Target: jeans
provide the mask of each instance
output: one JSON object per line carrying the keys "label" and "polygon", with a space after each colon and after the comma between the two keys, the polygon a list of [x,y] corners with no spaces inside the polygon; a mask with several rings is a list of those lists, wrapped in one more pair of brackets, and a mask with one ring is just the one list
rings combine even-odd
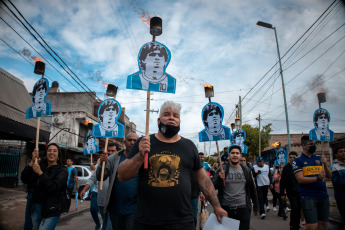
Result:
{"label": "jeans", "polygon": [[266,204],[267,198],[268,188],[269,186],[267,185],[265,186],[257,186],[257,190],[259,205],[260,211],[260,215],[265,213],[264,205]]}
{"label": "jeans", "polygon": [[285,210],[287,206],[285,199],[284,202],[281,198],[281,194],[279,193],[275,193],[277,194],[278,202],[279,200],[279,205],[278,216],[282,216],[282,217],[286,216],[285,211]]}
{"label": "jeans", "polygon": [[72,195],[74,188],[75,187],[72,188],[67,188],[68,193],[71,199],[69,201],[69,206],[68,206],[70,210],[71,203]]}
{"label": "jeans", "polygon": [[191,200],[191,204],[193,212],[194,222],[195,228],[197,224],[197,213],[198,209],[197,211],[198,201],[198,197],[196,198],[192,198]]}
{"label": "jeans", "polygon": [[95,192],[93,192],[91,193],[90,208],[90,212],[93,219],[96,225],[96,227],[100,227],[101,225],[98,215],[99,209],[97,201],[97,194],[99,193]]}
{"label": "jeans", "polygon": [[[102,224],[103,222],[102,226],[102,230],[106,230],[109,228],[107,228],[109,216],[109,213],[107,212],[104,213],[104,207],[100,206],[99,205],[99,210],[103,221]],[[110,223],[109,225],[111,225]]]}
{"label": "jeans", "polygon": [[39,230],[54,230],[60,218],[60,215],[56,216],[47,218],[43,218],[39,227]]}
{"label": "jeans", "polygon": [[[273,207],[276,207],[278,198],[278,194],[275,190],[274,188],[269,190],[271,191],[271,192],[273,196],[272,200],[273,204]],[[268,201],[266,201],[266,206],[268,206]]]}
{"label": "jeans", "polygon": [[227,211],[229,219],[230,218],[232,218],[240,221],[240,223],[239,230],[249,230],[250,226],[250,211],[248,207],[243,207],[235,209],[230,209],[230,207],[221,205],[223,206],[221,207],[226,211]]}
{"label": "jeans", "polygon": [[35,230],[38,230],[41,222],[42,220],[42,205],[40,204],[35,204],[33,210],[31,214],[32,223]]}
{"label": "jeans", "polygon": [[290,214],[290,229],[297,230],[300,228],[301,209],[301,206],[299,194],[286,193],[290,202],[291,209]]}
{"label": "jeans", "polygon": [[24,230],[32,230],[33,226],[31,216],[30,209],[29,207],[30,201],[32,197],[32,193],[28,193],[27,196],[27,202],[26,206],[25,217]]}
{"label": "jeans", "polygon": [[133,230],[134,222],[134,213],[130,214],[123,215],[109,212],[109,214],[111,221],[112,229],[117,230]]}

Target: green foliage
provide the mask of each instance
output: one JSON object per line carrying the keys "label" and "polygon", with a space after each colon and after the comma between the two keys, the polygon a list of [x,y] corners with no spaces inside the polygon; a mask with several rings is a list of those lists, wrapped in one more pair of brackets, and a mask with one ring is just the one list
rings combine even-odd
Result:
{"label": "green foliage", "polygon": [[[246,133],[246,138],[245,143],[248,147],[248,155],[251,160],[253,157],[258,155],[259,147],[259,127],[252,127],[252,126],[248,124],[243,124],[242,128]],[[262,127],[261,132],[261,152],[265,148],[269,146],[269,141],[271,137],[270,133],[272,132],[271,126],[272,124],[271,123],[264,126]]]}
{"label": "green foliage", "polygon": [[216,162],[217,162],[217,160],[210,156],[207,157],[206,158],[205,156],[204,161],[208,162],[211,166]]}

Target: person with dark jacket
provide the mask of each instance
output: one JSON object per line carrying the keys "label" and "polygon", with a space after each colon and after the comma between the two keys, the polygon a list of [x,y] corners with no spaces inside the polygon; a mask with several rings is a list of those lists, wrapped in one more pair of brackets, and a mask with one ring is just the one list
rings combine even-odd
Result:
{"label": "person with dark jacket", "polygon": [[236,219],[240,221],[240,230],[248,230],[250,226],[251,199],[253,203],[253,210],[255,216],[259,214],[259,210],[258,199],[257,194],[252,176],[250,170],[245,166],[239,163],[242,156],[241,151],[241,147],[236,145],[232,145],[229,150],[229,162],[223,165],[223,170],[218,169],[216,173],[215,178],[213,182],[215,187],[218,191],[218,198],[222,208],[227,211],[228,217]]}
{"label": "person with dark jacket", "polygon": [[292,150],[289,154],[289,163],[284,166],[281,177],[280,184],[280,189],[281,199],[285,201],[285,194],[284,190],[286,190],[286,193],[289,199],[291,207],[290,218],[290,229],[294,230],[298,230],[300,228],[301,206],[299,192],[298,187],[298,183],[293,172],[292,166],[293,160],[297,157],[297,153],[293,151]]}
{"label": "person with dark jacket", "polygon": [[49,144],[40,164],[34,162],[37,157],[38,159],[38,149],[35,149],[32,155],[32,159],[29,165],[25,167],[22,173],[22,182],[28,184],[36,184],[30,204],[31,215],[34,229],[45,230],[51,230],[55,229],[61,213],[67,211],[63,196],[63,192],[66,192],[68,173],[68,169],[60,162],[61,156],[60,158],[61,151],[56,143]]}

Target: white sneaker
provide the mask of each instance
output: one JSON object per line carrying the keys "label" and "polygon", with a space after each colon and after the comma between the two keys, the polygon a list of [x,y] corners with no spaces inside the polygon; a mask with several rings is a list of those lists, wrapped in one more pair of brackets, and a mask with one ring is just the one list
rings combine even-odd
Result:
{"label": "white sneaker", "polygon": [[277,211],[277,208],[275,207],[273,207],[273,211]]}
{"label": "white sneaker", "polygon": [[290,209],[287,207],[286,206],[285,212],[288,212],[292,210]]}
{"label": "white sneaker", "polygon": [[266,215],[264,213],[260,215],[261,220],[262,219],[265,219]]}
{"label": "white sneaker", "polygon": [[270,209],[270,207],[268,205],[266,208],[266,211],[269,211]]}

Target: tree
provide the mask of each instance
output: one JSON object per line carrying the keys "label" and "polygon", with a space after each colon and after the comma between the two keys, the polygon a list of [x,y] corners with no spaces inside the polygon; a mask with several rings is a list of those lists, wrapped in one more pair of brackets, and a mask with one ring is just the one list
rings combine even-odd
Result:
{"label": "tree", "polygon": [[[248,155],[251,160],[254,156],[258,156],[259,146],[259,128],[257,127],[252,127],[252,126],[248,124],[243,124],[242,128],[246,133],[246,139],[244,144],[248,146]],[[261,132],[261,150],[269,146],[269,141],[271,137],[270,133],[272,132],[271,126],[272,124],[271,123],[264,126],[262,127]]]}

